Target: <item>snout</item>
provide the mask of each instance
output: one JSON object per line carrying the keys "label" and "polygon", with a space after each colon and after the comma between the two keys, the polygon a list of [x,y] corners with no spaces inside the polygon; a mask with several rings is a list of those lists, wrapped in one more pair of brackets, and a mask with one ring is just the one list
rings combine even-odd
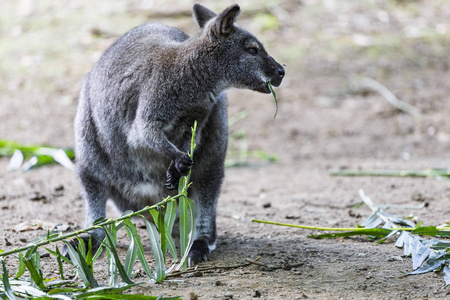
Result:
{"label": "snout", "polygon": [[270,58],[271,62],[270,73],[270,77],[269,75],[271,85],[277,87],[281,84],[283,77],[284,79],[285,74],[285,70],[283,66],[276,61],[271,57]]}
{"label": "snout", "polygon": [[272,57],[268,56],[266,62],[264,70],[264,74],[262,77],[263,81],[258,82],[258,87],[252,89],[262,93],[267,93],[267,94],[271,93],[267,83],[269,82],[272,86],[276,87],[280,86],[281,83],[285,75],[285,71],[284,67],[273,59]]}

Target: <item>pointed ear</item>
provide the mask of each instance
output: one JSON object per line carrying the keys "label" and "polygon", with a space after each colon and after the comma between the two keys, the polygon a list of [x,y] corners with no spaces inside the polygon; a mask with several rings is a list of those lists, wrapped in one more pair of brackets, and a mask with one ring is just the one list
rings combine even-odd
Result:
{"label": "pointed ear", "polygon": [[232,31],[234,26],[234,24],[237,18],[240,13],[240,9],[239,5],[236,4],[226,9],[221,13],[217,17],[215,21],[216,33],[217,37],[228,37]]}
{"label": "pointed ear", "polygon": [[200,28],[203,28],[208,21],[217,16],[217,14],[203,6],[197,3],[193,5],[193,17],[194,19],[197,23]]}

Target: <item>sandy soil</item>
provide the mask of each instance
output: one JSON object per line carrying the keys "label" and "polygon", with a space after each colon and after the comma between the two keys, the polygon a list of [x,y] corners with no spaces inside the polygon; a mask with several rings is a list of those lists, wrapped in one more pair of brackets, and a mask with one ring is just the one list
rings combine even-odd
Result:
{"label": "sandy soil", "polygon": [[[235,116],[244,110],[248,115],[231,127],[230,150],[249,150],[277,156],[278,162],[269,162],[261,158],[247,158],[245,166],[228,168],[218,208],[218,247],[203,266],[231,265],[259,257],[264,266],[252,265],[233,269],[198,272],[155,285],[147,284],[134,290],[139,293],[170,296],[181,295],[188,299],[246,299],[405,299],[446,298],[450,292],[440,274],[431,273],[418,276],[402,276],[413,269],[411,260],[390,241],[379,245],[362,238],[331,240],[317,240],[306,237],[312,233],[303,230],[252,223],[253,218],[315,226],[340,227],[356,226],[371,214],[367,207],[353,208],[359,201],[358,191],[361,187],[375,203],[417,205],[424,200],[430,205],[420,210],[390,209],[389,212],[403,216],[414,214],[427,225],[439,225],[449,221],[450,181],[432,179],[372,177],[330,177],[328,171],[338,169],[385,170],[418,170],[434,167],[445,168],[450,166],[450,110],[449,98],[450,8],[442,1],[269,1],[265,7],[250,1],[241,3],[243,13],[240,23],[260,37],[268,50],[277,60],[286,64],[287,78],[277,92],[280,107],[277,118],[273,119],[274,107],[271,96],[245,91],[229,91],[229,116]],[[49,2],[7,1],[2,16],[0,43],[0,137],[28,144],[46,144],[64,147],[73,145],[72,121],[75,113],[77,93],[82,78],[104,49],[131,27],[150,20],[157,20],[193,32],[193,23],[188,16],[191,4],[163,5],[147,5],[142,1],[117,1],[116,5],[72,0],[69,6]],[[20,232],[18,225],[31,220],[51,227],[60,224],[76,229],[83,225],[83,202],[79,195],[79,186],[74,173],[59,166],[45,167],[28,172],[4,172],[8,159],[0,159],[0,249],[5,250],[24,245],[45,231],[35,230]],[[414,117],[396,109],[378,93],[358,87],[362,78],[373,78],[384,85],[399,98],[421,110],[421,117]],[[45,256],[42,260],[46,276],[57,276],[55,261]],[[106,279],[106,271],[101,259],[97,269]],[[218,11],[230,3],[209,4]],[[45,196],[32,201],[36,193]],[[9,260],[11,270],[17,267]],[[117,216],[111,209],[109,217]]]}

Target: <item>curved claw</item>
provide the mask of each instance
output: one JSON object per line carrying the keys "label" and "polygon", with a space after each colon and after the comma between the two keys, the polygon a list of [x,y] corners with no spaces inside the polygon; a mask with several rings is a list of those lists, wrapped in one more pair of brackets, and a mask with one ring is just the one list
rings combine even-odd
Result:
{"label": "curved claw", "polygon": [[192,266],[201,262],[202,261],[207,261],[210,251],[209,249],[207,240],[203,239],[197,239],[199,240],[195,240],[192,246],[188,256],[188,266]]}
{"label": "curved claw", "polygon": [[167,190],[173,190],[177,188],[178,186],[179,179],[181,178],[181,174],[179,172],[176,168],[175,164],[172,160],[172,162],[166,172],[166,179],[165,186]]}
{"label": "curved claw", "polygon": [[192,258],[193,257],[188,257],[188,261],[187,262],[189,268],[194,267],[194,262]]}
{"label": "curved claw", "polygon": [[167,190],[172,190],[176,189],[176,185],[168,181],[168,182],[165,183],[165,186]]}

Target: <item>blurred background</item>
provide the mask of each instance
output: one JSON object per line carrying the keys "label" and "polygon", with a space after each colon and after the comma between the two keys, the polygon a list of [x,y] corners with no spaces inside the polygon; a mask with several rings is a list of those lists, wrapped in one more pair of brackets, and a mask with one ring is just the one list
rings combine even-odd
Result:
{"label": "blurred background", "polygon": [[[273,121],[274,105],[271,96],[245,91],[230,91],[230,116],[244,116],[231,129],[233,136],[231,146],[241,150],[260,151],[291,161],[319,156],[324,158],[353,157],[394,158],[407,159],[440,154],[449,156],[450,125],[449,116],[450,6],[446,0],[373,0],[351,1],[321,0],[246,0],[238,2],[243,10],[238,23],[259,37],[269,52],[277,61],[286,64],[287,76],[282,86],[276,90],[281,104],[277,119]],[[0,12],[0,138],[12,139],[24,144],[43,144],[70,148],[73,144],[72,121],[76,111],[77,95],[83,77],[111,43],[130,29],[145,22],[161,22],[178,27],[190,34],[197,30],[191,16],[193,1],[91,1],[3,0]],[[388,103],[380,93],[364,85],[367,78],[375,80],[403,101],[420,110],[419,117],[400,111]],[[217,12],[234,3],[233,1],[201,1],[204,5]]]}

